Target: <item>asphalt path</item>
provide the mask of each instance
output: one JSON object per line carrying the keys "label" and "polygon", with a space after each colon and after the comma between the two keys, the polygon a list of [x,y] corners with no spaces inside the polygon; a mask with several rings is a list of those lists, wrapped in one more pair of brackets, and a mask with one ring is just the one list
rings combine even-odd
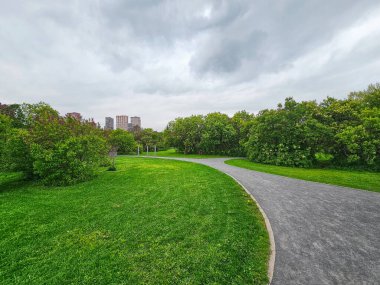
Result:
{"label": "asphalt path", "polygon": [[366,191],[306,181],[244,169],[224,164],[226,158],[204,159],[196,159],[176,158],[176,159],[204,164],[219,170],[233,177],[245,187],[256,200],[268,218],[272,229],[275,243],[275,260],[272,284],[380,284],[380,193]]}

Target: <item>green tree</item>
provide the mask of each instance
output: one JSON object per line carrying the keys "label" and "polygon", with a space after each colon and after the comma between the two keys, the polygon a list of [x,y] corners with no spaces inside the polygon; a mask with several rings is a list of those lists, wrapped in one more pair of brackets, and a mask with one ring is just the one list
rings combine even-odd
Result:
{"label": "green tree", "polygon": [[236,132],[233,126],[230,118],[225,114],[215,112],[207,115],[204,119],[204,131],[202,132],[202,136],[200,146],[201,150],[205,153],[220,154],[230,154],[234,148],[234,144],[235,140]]}
{"label": "green tree", "polygon": [[113,131],[112,131],[109,136],[109,144],[110,144],[112,148],[117,150],[119,154],[129,154],[135,152],[136,148],[136,142],[133,135],[127,131],[121,129],[117,129]]}
{"label": "green tree", "polygon": [[235,113],[231,119],[231,121],[236,133],[234,143],[233,141],[234,146],[233,155],[244,156],[246,156],[246,146],[249,139],[250,131],[251,128],[253,124],[254,116],[254,115],[247,112],[248,111],[243,110],[236,113]]}
{"label": "green tree", "polygon": [[193,115],[193,116],[182,118],[178,118],[173,121],[169,122],[164,135],[169,145],[176,147],[180,151],[186,153],[201,153],[202,151],[200,146],[204,129],[204,117],[200,115]]}
{"label": "green tree", "polygon": [[260,112],[256,117],[251,130],[251,135],[247,145],[248,153],[248,157],[254,161],[279,165],[306,167],[313,165],[316,160],[316,154],[319,152],[324,152],[326,138],[331,136],[328,129],[319,121],[318,112],[318,104],[314,101],[297,103],[293,98],[286,98],[284,106],[280,104],[276,110],[265,110]]}

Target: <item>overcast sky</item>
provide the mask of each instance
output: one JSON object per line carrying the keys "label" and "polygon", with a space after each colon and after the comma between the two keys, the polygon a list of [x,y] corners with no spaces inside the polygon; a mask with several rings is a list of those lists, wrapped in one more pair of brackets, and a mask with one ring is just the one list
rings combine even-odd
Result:
{"label": "overcast sky", "polygon": [[365,89],[369,83],[380,82],[380,2],[376,0],[293,1],[289,0],[232,1],[159,1],[155,0],[75,1],[15,1],[0,0],[0,103],[40,102],[45,101],[62,113],[77,111],[104,124],[104,117],[120,114],[141,116],[143,126],[161,130],[175,117],[219,111],[230,114],[243,109],[253,113],[265,108],[272,108],[290,95],[299,100],[322,99],[328,96],[343,98],[351,91]]}

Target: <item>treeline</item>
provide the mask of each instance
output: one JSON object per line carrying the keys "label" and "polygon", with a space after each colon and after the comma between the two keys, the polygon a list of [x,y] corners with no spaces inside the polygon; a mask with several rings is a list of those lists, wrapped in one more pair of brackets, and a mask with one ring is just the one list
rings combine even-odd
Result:
{"label": "treeline", "polygon": [[135,151],[136,143],[133,134],[123,130],[107,131],[103,130],[91,120],[80,120],[67,116],[60,116],[58,112],[44,102],[36,104],[24,104],[0,105],[0,167],[2,171],[16,171],[23,172],[26,178],[38,180],[47,185],[66,185],[88,180],[95,176],[101,165],[105,166],[109,165],[109,152],[114,149],[120,154],[127,154]]}
{"label": "treeline", "polygon": [[155,145],[159,151],[172,146],[182,153],[217,154],[235,156],[246,156],[253,161],[270,164],[301,167],[329,166],[362,168],[380,170],[380,84],[371,85],[364,91],[351,93],[346,99],[340,100],[329,97],[319,103],[312,101],[297,102],[289,97],[275,109],[263,110],[255,115],[242,110],[231,117],[221,113],[211,113],[205,116],[199,115],[176,119],[170,122],[164,132],[136,128],[131,132],[120,130],[109,131],[103,130],[91,120],[80,120],[67,116],[62,116],[46,103],[0,105],[0,171],[22,171],[27,178],[39,180],[48,185],[67,185],[90,179],[98,172],[100,165],[109,166],[109,151],[117,151],[119,155],[135,153],[138,144],[144,151],[148,145],[151,151]]}
{"label": "treeline", "polygon": [[175,119],[169,123],[164,133],[166,142],[170,145],[185,153],[220,154],[246,156],[253,161],[270,164],[301,167],[308,167],[329,165],[343,167],[354,167],[380,170],[380,84],[369,86],[367,90],[349,94],[348,98],[340,100],[329,97],[319,103],[312,101],[297,102],[291,98],[287,98],[284,104],[279,104],[277,109],[263,110],[256,115],[241,111],[230,117],[220,113],[212,113],[205,116],[201,115]]}
{"label": "treeline", "polygon": [[164,132],[164,136],[167,144],[186,154],[196,153],[201,154],[245,155],[245,151],[244,146],[248,139],[249,130],[255,116],[244,111],[236,113],[231,119],[228,115],[217,112],[209,114],[205,116],[199,115],[195,115],[188,117],[175,119],[169,123]]}

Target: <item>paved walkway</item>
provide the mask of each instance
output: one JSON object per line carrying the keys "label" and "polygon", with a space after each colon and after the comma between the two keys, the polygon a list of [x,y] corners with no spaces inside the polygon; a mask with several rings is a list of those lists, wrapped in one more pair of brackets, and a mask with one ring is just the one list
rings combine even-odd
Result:
{"label": "paved walkway", "polygon": [[258,202],[268,217],[273,230],[276,249],[274,272],[272,284],[380,284],[380,193],[364,191],[288,178],[254,171],[231,166],[224,163],[225,159],[179,159],[204,164],[222,171],[232,176],[245,186]]}

